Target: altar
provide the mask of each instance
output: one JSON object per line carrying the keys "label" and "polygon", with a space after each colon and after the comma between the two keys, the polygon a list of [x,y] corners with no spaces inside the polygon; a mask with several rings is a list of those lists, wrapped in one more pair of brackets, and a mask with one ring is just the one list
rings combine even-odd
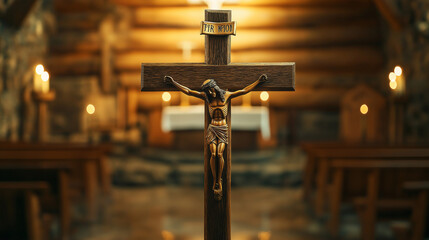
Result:
{"label": "altar", "polygon": [[[203,139],[204,121],[204,105],[193,105],[189,106],[167,106],[163,108],[161,122],[161,127],[164,132],[174,132],[174,148],[181,150],[200,150],[203,146],[201,139]],[[233,106],[231,110],[232,114],[231,119],[231,128],[234,134],[232,138],[232,148],[240,150],[249,149],[256,149],[258,146],[258,135],[260,132],[262,139],[269,139],[271,136],[270,132],[269,109],[264,106]]]}

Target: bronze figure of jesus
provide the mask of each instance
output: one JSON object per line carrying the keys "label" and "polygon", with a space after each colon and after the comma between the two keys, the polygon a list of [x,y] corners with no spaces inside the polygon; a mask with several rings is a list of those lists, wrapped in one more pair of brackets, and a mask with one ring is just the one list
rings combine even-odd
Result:
{"label": "bronze figure of jesus", "polygon": [[[205,141],[209,146],[211,154],[210,162],[210,166],[213,178],[213,187],[214,195],[216,200],[222,200],[222,175],[224,164],[224,160],[223,153],[228,142],[228,126],[226,120],[228,109],[228,104],[231,99],[248,93],[260,83],[267,81],[267,75],[263,74],[259,78],[258,80],[242,89],[237,91],[231,92],[221,89],[212,78],[203,82],[201,88],[201,92],[189,89],[189,88],[178,83],[171,76],[165,76],[164,79],[167,83],[171,83],[177,88],[185,94],[199,98],[206,101],[208,105],[209,115],[211,120],[206,132]],[[216,158],[217,160],[217,167],[218,171],[216,171]]]}

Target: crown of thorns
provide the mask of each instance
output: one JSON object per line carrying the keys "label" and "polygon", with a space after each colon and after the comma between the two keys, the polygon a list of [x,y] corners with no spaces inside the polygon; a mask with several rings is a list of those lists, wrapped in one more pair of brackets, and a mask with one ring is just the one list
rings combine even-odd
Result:
{"label": "crown of thorns", "polygon": [[208,79],[208,82],[207,80],[202,84],[201,88],[203,91],[209,88],[213,88],[218,87],[218,86],[214,79]]}

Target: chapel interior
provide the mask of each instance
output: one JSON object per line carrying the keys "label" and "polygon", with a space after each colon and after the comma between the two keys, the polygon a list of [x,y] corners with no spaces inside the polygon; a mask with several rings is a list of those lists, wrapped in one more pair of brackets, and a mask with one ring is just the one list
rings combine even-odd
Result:
{"label": "chapel interior", "polygon": [[295,62],[294,91],[254,91],[231,100],[231,150],[231,240],[324,240],[331,239],[354,240],[429,240],[429,93],[429,1],[425,0],[93,0],[0,0],[0,240],[195,240],[204,238],[204,148],[204,101],[176,91],[141,91],[142,67],[145,63],[205,63],[205,36],[199,34],[205,9],[232,10],[232,21],[236,21],[236,35],[231,36],[231,63]]}

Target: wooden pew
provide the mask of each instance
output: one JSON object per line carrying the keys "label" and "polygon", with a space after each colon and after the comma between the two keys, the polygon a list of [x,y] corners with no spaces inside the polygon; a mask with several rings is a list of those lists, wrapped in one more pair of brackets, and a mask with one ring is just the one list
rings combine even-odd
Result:
{"label": "wooden pew", "polygon": [[312,156],[315,170],[317,170],[316,179],[316,192],[314,204],[316,215],[321,216],[324,214],[325,204],[330,177],[330,161],[333,159],[376,159],[389,159],[394,160],[407,159],[423,159],[429,157],[429,148],[415,148],[385,147],[381,148],[375,147],[346,147],[334,148],[336,147],[317,149],[312,152]]}
{"label": "wooden pew", "polygon": [[[3,189],[8,188],[8,189],[21,190],[32,187],[45,188],[41,182],[49,184],[49,188],[52,192],[46,200],[52,200],[44,203],[45,199],[44,198],[41,202],[42,211],[47,211],[55,213],[59,216],[60,228],[60,233],[61,239],[67,239],[70,229],[70,224],[71,220],[70,213],[69,190],[68,181],[71,167],[61,163],[51,164],[42,164],[40,165],[35,163],[28,165],[24,164],[17,166],[5,166],[0,163],[0,182]],[[35,234],[29,236],[30,238],[40,236],[39,233],[37,217],[33,216],[37,211],[37,197],[32,193],[30,193],[26,196],[30,210],[28,213],[27,219],[29,219],[29,233]],[[9,206],[3,206],[8,210]]]}
{"label": "wooden pew", "polygon": [[109,194],[111,187],[111,183],[110,170],[107,157],[106,159],[107,154],[112,151],[112,144],[101,144],[93,145],[74,143],[42,143],[20,142],[10,142],[0,141],[0,149],[11,150],[50,150],[59,150],[82,151],[95,151],[99,153],[99,157],[97,159],[97,174],[100,187],[102,191],[105,195]]}
{"label": "wooden pew", "polygon": [[[24,205],[25,213],[26,230],[24,233],[29,240],[41,240],[45,239],[41,230],[42,228],[42,224],[40,218],[40,200],[37,194],[49,192],[50,188],[49,183],[44,181],[36,181],[32,182],[0,182],[0,195],[4,196],[5,194],[10,193],[22,195],[24,196],[25,201]],[[0,222],[9,220],[9,216],[4,216],[7,214],[1,214]],[[11,208],[6,203],[4,207]],[[0,224],[4,227],[6,225]]]}
{"label": "wooden pew", "polygon": [[307,153],[307,161],[304,169],[303,176],[303,196],[304,200],[311,201],[311,193],[314,187],[315,183],[315,179],[317,174],[318,166],[317,161],[318,157],[317,155],[319,151],[322,151],[322,149],[332,149],[334,150],[340,148],[367,148],[371,149],[378,148],[408,148],[412,149],[419,148],[423,148],[426,146],[421,146],[415,145],[411,146],[397,145],[389,145],[381,143],[371,144],[362,144],[345,142],[333,141],[318,141],[314,142],[305,142],[300,145],[302,150]]}
{"label": "wooden pew", "polygon": [[[62,164],[67,166],[70,168],[71,175],[76,176],[72,179],[78,182],[78,189],[82,189],[85,199],[85,203],[87,210],[87,220],[91,221],[95,221],[97,217],[97,200],[98,194],[97,179],[96,162],[100,155],[99,151],[87,150],[60,150],[46,149],[30,150],[24,149],[18,150],[12,149],[0,149],[0,167],[18,168],[22,166],[45,167],[49,167],[53,165]],[[82,179],[79,174],[84,174]]]}
{"label": "wooden pew", "polygon": [[424,238],[425,231],[425,227],[427,227],[427,223],[429,220],[427,214],[429,202],[429,181],[410,181],[404,183],[403,188],[405,192],[411,192],[415,194],[415,203],[413,207],[411,223],[412,227],[411,228],[411,240],[420,240]]}
{"label": "wooden pew", "polygon": [[[375,234],[376,214],[379,209],[387,208],[394,211],[400,209],[414,209],[414,222],[415,228],[413,232],[413,239],[422,240],[421,226],[425,223],[420,213],[420,209],[426,205],[424,201],[424,194],[416,200],[413,198],[402,196],[395,191],[399,187],[383,185],[383,179],[390,181],[394,178],[396,182],[404,182],[408,180],[422,179],[429,180],[429,157],[425,159],[396,159],[394,160],[386,158],[372,159],[335,159],[331,160],[330,165],[333,170],[333,184],[331,193],[329,229],[333,236],[337,236],[340,219],[340,207],[347,185],[345,187],[346,171],[349,175],[351,171],[363,170],[369,171],[366,177],[366,181],[360,183],[367,187],[364,192],[347,193],[348,197],[351,195],[362,195],[354,198],[354,202],[362,211],[362,239],[367,240],[375,239]],[[400,169],[401,173],[397,170],[395,173],[394,169]],[[361,171],[361,176],[366,174]],[[356,179],[351,180],[358,181]]]}

